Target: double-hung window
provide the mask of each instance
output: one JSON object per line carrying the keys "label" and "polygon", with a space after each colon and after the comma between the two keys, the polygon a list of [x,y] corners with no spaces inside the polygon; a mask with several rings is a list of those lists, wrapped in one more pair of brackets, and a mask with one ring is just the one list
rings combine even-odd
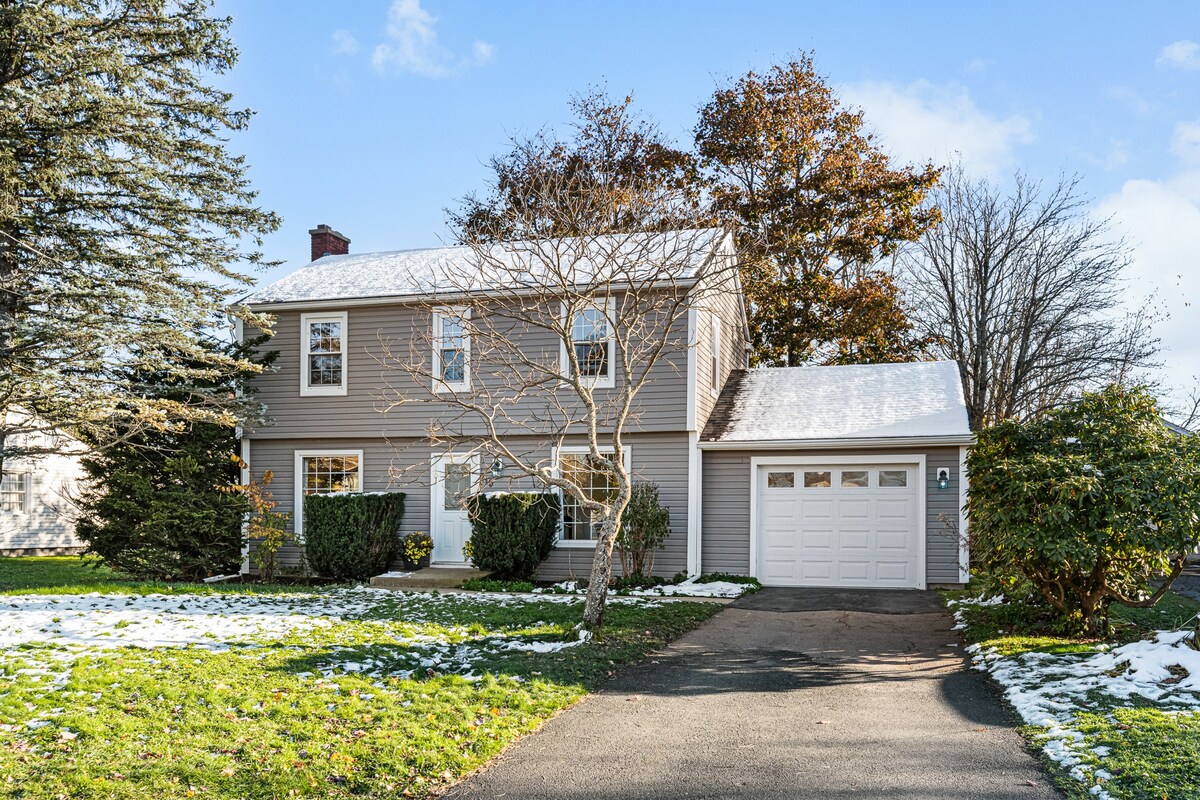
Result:
{"label": "double-hung window", "polygon": [[345,395],[347,391],[347,313],[301,314],[301,395]]}
{"label": "double-hung window", "polygon": [[574,310],[569,327],[569,345],[565,342],[562,352],[562,371],[569,376],[572,372],[572,363],[567,349],[568,345],[573,353],[579,376],[586,379],[592,388],[612,388],[615,384],[614,376],[615,366],[615,339],[612,328],[615,310],[615,302],[611,297],[600,300],[597,304]]}
{"label": "double-hung window", "polygon": [[330,450],[315,451],[299,451],[295,452],[296,486],[296,498],[295,529],[298,534],[302,533],[303,523],[303,497],[315,494],[330,494],[363,491],[363,458],[361,450],[334,451]]}
{"label": "double-hung window", "polygon": [[0,480],[0,512],[25,513],[29,511],[29,497],[30,477],[28,472],[5,472]]}
{"label": "double-hung window", "polygon": [[[604,468],[602,462],[594,458],[586,447],[564,447],[557,450],[557,466],[561,476],[584,490],[586,496],[601,502],[606,501],[616,490],[616,476]],[[599,532],[593,523],[589,512],[582,501],[571,493],[564,491],[562,495],[562,518],[561,541],[568,546],[585,546],[594,544]],[[630,450],[624,449],[625,466],[628,471],[630,460]]]}
{"label": "double-hung window", "polygon": [[465,308],[442,308],[433,313],[433,343],[434,357],[433,372],[434,378],[433,387],[435,391],[464,391],[470,388],[470,334],[469,330],[470,310]]}

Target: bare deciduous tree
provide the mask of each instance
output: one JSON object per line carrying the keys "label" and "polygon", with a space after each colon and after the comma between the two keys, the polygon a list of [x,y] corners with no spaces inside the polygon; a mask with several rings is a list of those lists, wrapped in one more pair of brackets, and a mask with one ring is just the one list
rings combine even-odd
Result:
{"label": "bare deciduous tree", "polygon": [[[585,186],[571,176],[549,167],[539,180],[525,183],[526,197],[496,205],[495,223],[509,236],[529,231],[533,215],[542,229],[547,215],[556,216],[552,229],[574,231],[573,237],[538,237],[494,243],[498,237],[473,235],[468,257],[435,266],[422,289],[426,318],[412,339],[384,341],[384,361],[395,377],[384,397],[386,407],[420,402],[430,411],[430,441],[452,443],[456,453],[478,453],[503,459],[506,468],[561,493],[590,518],[596,543],[584,616],[586,628],[602,626],[614,545],[634,481],[627,458],[626,434],[638,430],[644,392],[653,382],[686,371],[689,309],[714,293],[731,290],[737,272],[730,236],[722,230],[694,228],[655,232],[635,223],[685,215],[688,208],[672,187],[654,179],[632,181],[623,176],[620,192],[593,173]],[[615,232],[596,204],[620,205],[621,218],[634,221],[629,232]],[[586,457],[566,470],[551,454],[568,444],[586,447]]]}
{"label": "bare deciduous tree", "polygon": [[1152,362],[1159,342],[1151,335],[1152,315],[1147,307],[1124,311],[1124,273],[1130,261],[1128,244],[1111,233],[1107,221],[1090,216],[1076,178],[1062,178],[1048,188],[1019,174],[1008,193],[989,181],[972,179],[958,166],[949,169],[932,200],[941,210],[944,220],[899,259],[920,329],[938,340],[932,349],[940,356],[958,361],[971,423],[974,429],[1001,419],[1025,417],[1056,405],[1083,389],[1111,382],[1133,383]]}

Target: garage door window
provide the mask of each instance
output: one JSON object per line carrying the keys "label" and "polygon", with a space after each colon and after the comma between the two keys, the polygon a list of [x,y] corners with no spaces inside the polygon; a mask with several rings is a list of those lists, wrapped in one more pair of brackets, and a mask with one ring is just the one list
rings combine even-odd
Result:
{"label": "garage door window", "polygon": [[902,488],[907,487],[907,470],[879,470],[879,488]]}
{"label": "garage door window", "polygon": [[806,471],[804,474],[804,488],[826,488],[831,487],[831,472],[827,471]]}
{"label": "garage door window", "polygon": [[844,488],[869,488],[869,471],[862,470],[860,471],[842,471],[840,485]]}
{"label": "garage door window", "polygon": [[794,488],[795,484],[795,473],[791,471],[785,472],[768,472],[767,483],[767,488]]}

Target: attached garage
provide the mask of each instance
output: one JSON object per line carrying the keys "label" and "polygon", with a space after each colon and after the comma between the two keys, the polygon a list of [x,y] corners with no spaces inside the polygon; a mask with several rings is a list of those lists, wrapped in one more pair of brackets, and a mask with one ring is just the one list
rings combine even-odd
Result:
{"label": "attached garage", "polygon": [[703,572],[732,572],[756,576],[767,586],[871,588],[915,588],[962,584],[967,578],[965,519],[961,511],[967,493],[962,465],[971,438],[956,365],[952,362],[747,370],[728,384],[701,439],[701,560]]}

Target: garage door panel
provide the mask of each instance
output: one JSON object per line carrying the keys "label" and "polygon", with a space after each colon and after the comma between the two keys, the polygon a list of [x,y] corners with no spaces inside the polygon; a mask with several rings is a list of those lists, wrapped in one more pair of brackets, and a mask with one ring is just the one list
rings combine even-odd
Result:
{"label": "garage door panel", "polygon": [[[829,473],[832,485],[813,486],[814,481],[796,479],[793,487],[766,487],[766,469],[777,473],[785,469],[778,466],[761,469],[756,480],[758,522],[758,577],[767,585],[794,585],[868,587],[917,587],[920,579],[919,494],[921,490],[915,465],[887,464],[852,467],[854,482],[843,481],[841,467],[818,464],[795,469],[798,475]],[[894,473],[902,471],[909,475],[904,486],[895,486]],[[882,481],[880,469],[893,476]],[[869,477],[864,485],[863,472]]]}

